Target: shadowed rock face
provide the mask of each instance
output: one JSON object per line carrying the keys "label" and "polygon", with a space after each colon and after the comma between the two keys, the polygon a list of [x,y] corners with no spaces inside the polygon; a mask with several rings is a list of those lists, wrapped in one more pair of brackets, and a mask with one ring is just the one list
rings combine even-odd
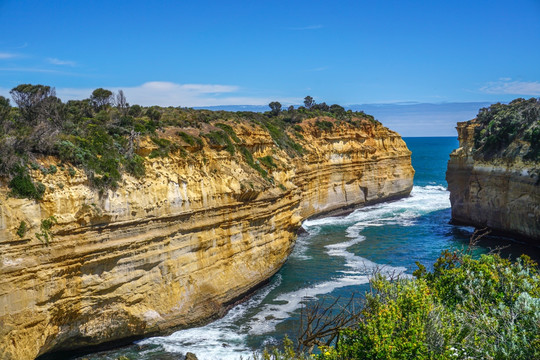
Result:
{"label": "shadowed rock face", "polygon": [[[460,147],[451,153],[446,176],[452,207],[452,220],[456,223],[471,225],[478,227],[488,227],[496,231],[540,245],[540,165],[536,162],[524,161],[518,156],[512,160],[494,157],[489,160],[473,159],[475,129],[477,125],[474,121],[458,123],[457,127]],[[519,145],[518,139],[511,146]]]}
{"label": "shadowed rock face", "polygon": [[[196,325],[222,315],[230,305],[265,281],[280,268],[292,250],[296,232],[304,219],[316,215],[408,195],[411,190],[414,171],[411,166],[410,152],[398,134],[378,125],[367,121],[356,127],[344,122],[327,132],[320,130],[309,120],[301,123],[303,139],[297,139],[304,149],[304,155],[292,157],[276,146],[268,132],[257,125],[248,123],[232,124],[237,135],[255,159],[271,155],[275,166],[267,169],[274,180],[270,182],[248,165],[238,151],[233,155],[221,148],[207,144],[201,149],[192,148],[174,136],[179,129],[169,129],[163,136],[184,145],[184,151],[166,158],[147,159],[145,178],[124,177],[118,189],[101,192],[90,187],[86,175],[79,169],[73,177],[62,171],[44,176],[37,171],[31,174],[49,188],[42,201],[10,198],[5,183],[0,188],[0,359],[32,359],[47,352],[84,347],[125,338],[165,332],[169,329]],[[51,228],[52,239],[47,247],[36,238],[42,219],[54,216],[59,222]],[[16,233],[22,220],[28,224],[29,230],[21,237]],[[142,141],[140,153],[150,153],[152,142]],[[55,158],[40,159],[42,165],[55,164]]]}

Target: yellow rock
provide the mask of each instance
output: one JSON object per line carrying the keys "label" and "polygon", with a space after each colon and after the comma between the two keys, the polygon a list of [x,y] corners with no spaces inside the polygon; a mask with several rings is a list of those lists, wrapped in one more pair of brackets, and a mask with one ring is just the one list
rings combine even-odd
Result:
{"label": "yellow rock", "polygon": [[[125,175],[118,189],[101,192],[89,186],[87,177],[80,169],[71,177],[64,171],[44,176],[36,171],[32,176],[48,186],[43,201],[10,198],[5,185],[0,188],[0,360],[31,359],[47,352],[93,345],[124,338],[165,332],[169,329],[197,325],[224,314],[227,308],[272,276],[283,264],[292,250],[297,230],[304,219],[325,213],[333,213],[370,203],[408,195],[411,190],[414,171],[411,166],[410,152],[399,135],[378,124],[365,121],[358,127],[343,122],[330,132],[322,132],[311,120],[301,123],[303,139],[296,139],[305,149],[304,155],[293,157],[277,147],[267,131],[253,124],[233,124],[237,135],[257,158],[270,155],[278,168],[268,169],[274,183],[267,181],[245,162],[238,150],[233,156],[222,149],[206,146],[201,150],[186,148],[188,155],[174,154],[167,158],[147,159],[145,176],[141,180]],[[41,220],[53,216],[59,221],[52,229],[53,237],[48,247],[36,239]],[[29,224],[29,230],[21,239],[16,233],[21,220]],[[55,158],[40,159],[44,165],[55,163]]]}
{"label": "yellow rock", "polygon": [[460,147],[451,153],[446,176],[452,207],[452,219],[456,223],[471,225],[481,228],[488,227],[496,231],[510,235],[540,245],[540,164],[533,162],[524,162],[518,157],[510,162],[496,158],[487,162],[473,159],[474,134],[475,122],[459,122],[457,128],[460,143]]}

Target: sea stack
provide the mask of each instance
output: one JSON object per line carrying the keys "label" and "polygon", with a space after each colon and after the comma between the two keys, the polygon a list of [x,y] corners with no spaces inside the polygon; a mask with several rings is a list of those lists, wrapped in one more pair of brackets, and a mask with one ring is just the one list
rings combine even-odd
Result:
{"label": "sea stack", "polygon": [[517,99],[508,104],[497,104],[481,109],[477,117],[470,121],[458,123],[459,148],[451,152],[446,176],[452,208],[452,221],[457,224],[471,225],[480,228],[488,227],[496,233],[507,235],[540,246],[540,99]]}

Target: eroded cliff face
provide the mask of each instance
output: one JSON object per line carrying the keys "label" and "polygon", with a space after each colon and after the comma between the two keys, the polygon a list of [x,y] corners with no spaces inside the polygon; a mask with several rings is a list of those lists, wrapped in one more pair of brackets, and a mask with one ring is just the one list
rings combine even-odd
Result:
{"label": "eroded cliff face", "polygon": [[[91,187],[83,171],[77,169],[74,175],[64,171],[46,175],[34,171],[33,176],[48,186],[43,201],[11,198],[4,183],[0,190],[0,359],[32,359],[41,354],[62,349],[71,349],[131,337],[163,332],[168,329],[195,325],[223,314],[230,305],[262,283],[280,268],[292,249],[296,232],[304,219],[315,215],[407,195],[411,191],[414,171],[411,166],[410,152],[398,134],[379,125],[365,121],[360,127],[343,123],[329,132],[322,131],[309,120],[302,122],[304,155],[293,157],[277,147],[268,132],[259,126],[249,123],[231,124],[239,138],[255,157],[271,156],[276,167],[268,168],[273,184],[249,166],[239,153],[231,154],[220,147],[206,145],[201,150],[184,143],[182,151],[165,158],[147,159],[146,174],[141,180],[125,175],[118,189],[101,192]],[[47,246],[34,235],[44,231],[40,223],[52,215],[59,222],[50,229],[51,240]],[[143,140],[140,151],[143,155],[151,150],[151,142]],[[30,227],[22,236],[16,235],[22,220]],[[178,129],[168,129],[164,136],[173,139]],[[41,164],[47,166],[57,162],[52,158],[43,158]]]}
{"label": "eroded cliff face", "polygon": [[[451,153],[446,176],[452,208],[452,220],[457,223],[471,225],[481,228],[488,227],[496,231],[538,244],[540,244],[540,167],[538,163],[531,161],[523,161],[522,157],[517,156],[510,160],[495,157],[489,160],[474,159],[474,151],[475,121],[457,123],[460,147]],[[512,146],[519,151],[520,141],[516,141]]]}

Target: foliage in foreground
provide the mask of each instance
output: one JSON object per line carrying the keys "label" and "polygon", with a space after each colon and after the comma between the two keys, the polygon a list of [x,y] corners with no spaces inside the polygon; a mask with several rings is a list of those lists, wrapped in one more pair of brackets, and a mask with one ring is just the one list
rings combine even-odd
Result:
{"label": "foliage in foreground", "polygon": [[[420,264],[414,278],[389,281],[380,274],[371,280],[371,290],[366,296],[365,304],[357,325],[341,331],[339,340],[334,346],[320,347],[320,354],[311,356],[319,360],[354,359],[540,359],[540,275],[537,265],[526,256],[522,256],[514,263],[497,255],[483,255],[477,260],[467,254],[445,251],[437,261],[431,273]],[[287,351],[270,359],[289,359],[302,358]]]}

